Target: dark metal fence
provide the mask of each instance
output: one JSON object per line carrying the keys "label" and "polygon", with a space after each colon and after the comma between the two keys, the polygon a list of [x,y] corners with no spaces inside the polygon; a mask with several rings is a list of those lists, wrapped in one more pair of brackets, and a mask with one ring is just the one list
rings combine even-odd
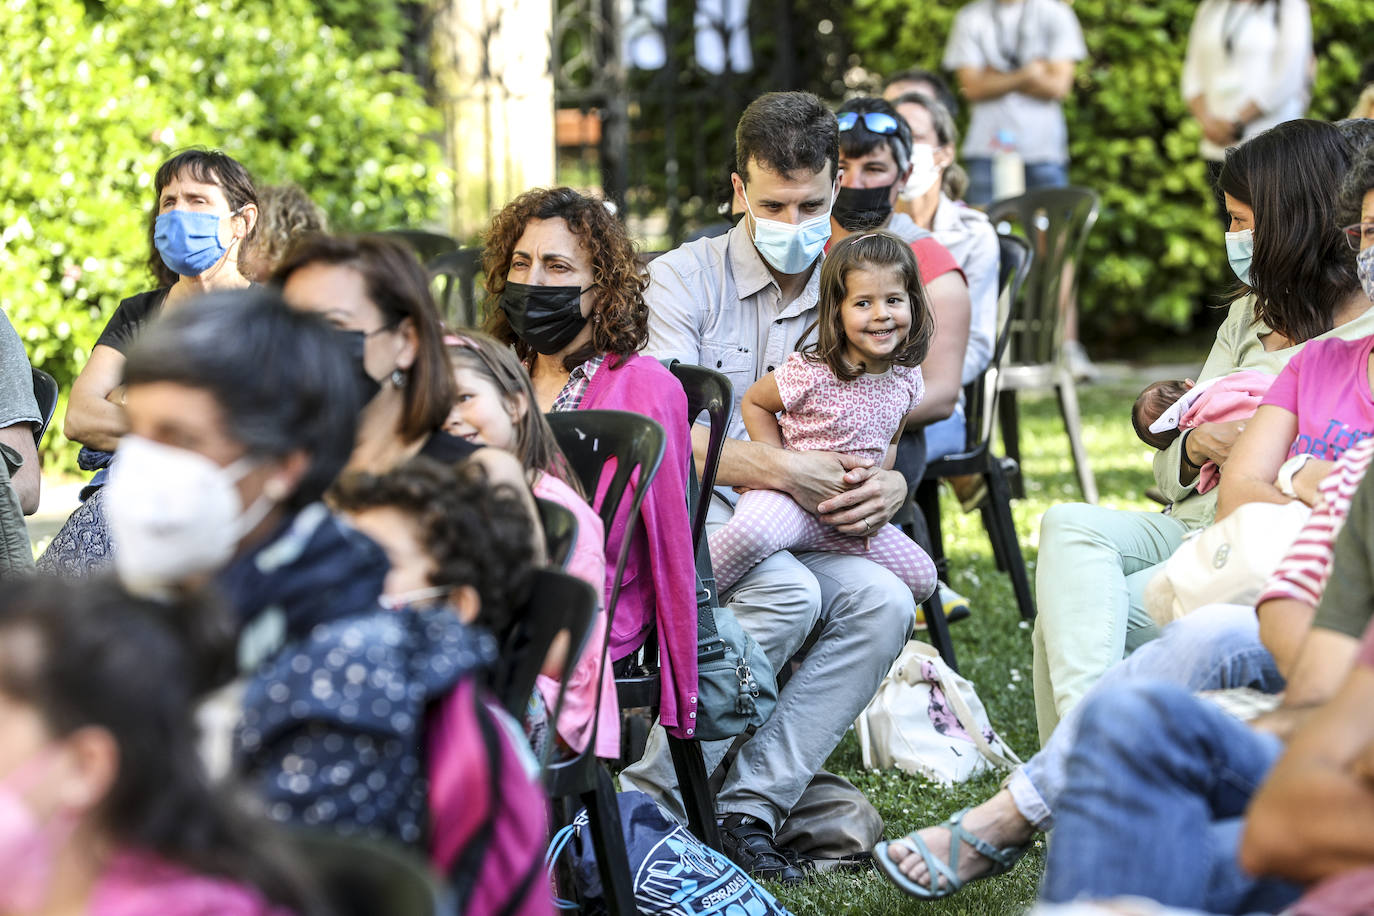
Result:
{"label": "dark metal fence", "polygon": [[719,219],[717,206],[727,200],[734,126],[742,109],[759,93],[773,89],[807,88],[831,96],[842,83],[846,56],[833,29],[818,29],[825,5],[804,0],[557,0],[552,43],[561,178],[573,184],[598,185],[642,235],[676,244],[691,230]]}

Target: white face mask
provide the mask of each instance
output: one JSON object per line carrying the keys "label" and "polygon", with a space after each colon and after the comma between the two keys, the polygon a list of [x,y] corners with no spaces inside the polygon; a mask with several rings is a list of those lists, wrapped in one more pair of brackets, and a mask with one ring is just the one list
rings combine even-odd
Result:
{"label": "white face mask", "polygon": [[105,509],[115,550],[115,567],[124,585],[136,594],[161,594],[186,577],[218,570],[231,558],[240,540],[264,518],[276,501],[264,493],[244,512],[236,485],[258,462],[245,456],[225,468],[195,452],[164,445],[135,435],[122,437],[107,487]]}
{"label": "white face mask", "polygon": [[913,200],[921,197],[941,178],[942,170],[934,161],[935,146],[929,144],[914,144],[911,153],[911,173],[900,194],[902,200]]}
{"label": "white face mask", "polygon": [[394,611],[422,604],[433,599],[445,597],[453,590],[450,586],[433,586],[392,594],[386,594],[379,596],[378,601],[383,608]]}

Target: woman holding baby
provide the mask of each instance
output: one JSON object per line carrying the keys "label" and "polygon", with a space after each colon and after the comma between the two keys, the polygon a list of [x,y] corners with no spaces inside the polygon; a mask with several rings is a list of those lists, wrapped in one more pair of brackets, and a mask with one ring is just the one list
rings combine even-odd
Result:
{"label": "woman holding baby", "polygon": [[[1279,410],[1261,411],[1256,429],[1237,444],[1248,418],[1192,424],[1154,457],[1157,486],[1174,505],[1165,513],[1129,512],[1079,503],[1051,507],[1042,520],[1037,581],[1038,616],[1034,632],[1034,682],[1038,724],[1042,741],[1107,668],[1158,632],[1141,604],[1144,587],[1189,532],[1212,523],[1217,511],[1217,491],[1199,492],[1199,476],[1209,464],[1222,471],[1223,506],[1264,496],[1250,482],[1257,474],[1273,492],[1275,475],[1299,433],[1298,406],[1304,404],[1304,392],[1287,383],[1266,397],[1284,397]],[[1374,314],[1357,275],[1355,259],[1340,230],[1335,195],[1354,155],[1334,125],[1301,119],[1282,124],[1229,151],[1218,182],[1232,220],[1226,236],[1227,258],[1241,283],[1198,379],[1200,384],[1245,369],[1274,376],[1311,341],[1350,341],[1374,334]],[[1312,414],[1303,425],[1319,426],[1313,460],[1332,460],[1359,435]],[[1324,465],[1315,464],[1294,481],[1303,486]],[[1374,410],[1367,378],[1363,380],[1363,397]]]}

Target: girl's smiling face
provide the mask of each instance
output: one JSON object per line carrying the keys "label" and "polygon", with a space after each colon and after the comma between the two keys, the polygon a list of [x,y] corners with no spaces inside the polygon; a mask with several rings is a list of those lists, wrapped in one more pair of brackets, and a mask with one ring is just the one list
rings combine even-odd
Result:
{"label": "girl's smiling face", "polygon": [[470,368],[459,367],[454,370],[456,389],[454,404],[444,425],[445,431],[473,442],[509,451],[514,450],[517,444],[516,423],[528,408],[523,397],[518,395],[513,399],[507,398],[492,380]]}
{"label": "girl's smiling face", "polygon": [[905,342],[912,323],[912,311],[904,276],[899,267],[866,266],[849,271],[845,278],[845,296],[841,304],[841,322],[846,340],[845,357],[853,366],[864,365],[869,373],[885,372],[893,355]]}

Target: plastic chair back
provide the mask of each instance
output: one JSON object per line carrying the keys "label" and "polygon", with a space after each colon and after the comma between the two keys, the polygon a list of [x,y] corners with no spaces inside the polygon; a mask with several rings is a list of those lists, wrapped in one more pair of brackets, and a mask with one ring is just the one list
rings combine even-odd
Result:
{"label": "plastic chair back", "polygon": [[453,900],[427,862],[411,851],[391,843],[357,837],[345,837],[326,830],[299,829],[290,832],[292,845],[325,897],[331,912],[339,916],[371,916],[380,912],[392,916],[457,916]]}
{"label": "plastic chair back", "polygon": [[386,231],[382,234],[393,239],[401,241],[408,245],[422,263],[428,263],[441,255],[458,249],[460,245],[455,239],[447,235],[422,230],[394,229]]}
{"label": "plastic chair back", "polygon": [[534,498],[544,535],[548,565],[560,569],[565,569],[576,545],[578,534],[578,525],[576,517],[571,510],[560,504],[541,498]]}
{"label": "plastic chair back", "polygon": [[32,368],[33,387],[41,418],[40,424],[34,428],[35,447],[39,446],[44,435],[57,409],[59,394],[58,384],[52,376],[41,369]]}
{"label": "plastic chair back", "polygon": [[[499,663],[491,671],[488,682],[494,696],[517,721],[522,720],[548,650],[560,632],[568,631],[569,647],[563,670],[563,683],[568,681],[589,638],[598,602],[598,594],[589,584],[570,574],[555,569],[539,569],[534,572],[528,599],[516,615],[511,628],[502,641]],[[558,708],[551,711],[551,725],[556,723]]]}
{"label": "plastic chair back", "polygon": [[1007,348],[1013,322],[1018,315],[1023,285],[1030,272],[1034,257],[1031,247],[1023,238],[1013,235],[999,235],[999,277],[998,330],[988,368],[965,387],[966,453],[975,451],[980,445],[991,441],[995,423],[999,368]]}
{"label": "plastic chair back", "polygon": [[682,386],[687,399],[689,423],[694,423],[703,411],[709,418],[709,441],[700,481],[696,480],[695,462],[691,468],[689,487],[696,492],[689,494],[692,516],[692,541],[694,548],[699,548],[703,537],[709,503],[709,495],[713,489],[720,456],[733,407],[733,389],[728,377],[710,368],[670,360],[664,362]]}
{"label": "plastic chair back", "polygon": [[1036,189],[1019,196],[995,202],[989,210],[989,217],[994,224],[1009,220],[1016,222],[1035,252],[1019,317],[1012,323],[1008,351],[1008,363],[1014,365],[1050,365],[1061,360],[1065,312],[1063,305],[1076,299],[1079,266],[1088,235],[1099,214],[1099,197],[1093,190],[1078,187]]}
{"label": "plastic chair back", "polygon": [[466,247],[448,251],[426,261],[426,267],[433,281],[438,284],[436,302],[447,323],[452,327],[479,327],[481,322],[478,288],[478,278],[482,272],[483,249],[479,247]]}

